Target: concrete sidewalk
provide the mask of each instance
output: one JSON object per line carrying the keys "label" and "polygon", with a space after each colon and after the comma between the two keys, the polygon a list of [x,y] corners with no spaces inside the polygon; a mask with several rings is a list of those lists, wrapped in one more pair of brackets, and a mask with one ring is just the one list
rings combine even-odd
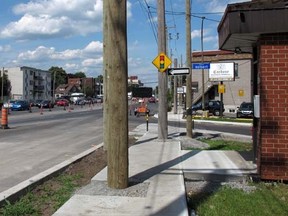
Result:
{"label": "concrete sidewalk", "polygon": [[[129,188],[120,190],[107,188],[107,168],[104,169],[93,178],[90,184],[80,190],[55,213],[54,216],[67,215],[95,215],[114,216],[157,215],[166,216],[189,215],[186,199],[185,184],[183,174],[185,171],[185,178],[194,178],[199,174],[201,179],[205,174],[222,175],[233,177],[242,177],[247,174],[256,172],[255,166],[250,162],[245,161],[237,152],[231,151],[226,152],[222,151],[190,151],[181,149],[181,141],[179,138],[180,134],[184,132],[184,129],[173,127],[168,127],[169,138],[164,142],[158,140],[158,124],[150,124],[148,133],[144,124],[138,127],[133,131],[134,135],[141,136],[134,146],[129,147]],[[189,142],[198,142],[190,138]]]}

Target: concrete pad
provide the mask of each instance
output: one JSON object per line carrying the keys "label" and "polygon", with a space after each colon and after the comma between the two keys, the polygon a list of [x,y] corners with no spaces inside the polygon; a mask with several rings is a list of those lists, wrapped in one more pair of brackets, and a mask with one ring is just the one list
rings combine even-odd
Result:
{"label": "concrete pad", "polygon": [[81,215],[86,216],[94,216],[98,215],[109,216],[126,216],[145,215],[146,205],[145,198],[133,197],[134,198],[129,197],[109,196],[99,196],[79,195],[75,195],[67,202],[53,215],[56,216],[74,216],[72,215],[79,216]]}

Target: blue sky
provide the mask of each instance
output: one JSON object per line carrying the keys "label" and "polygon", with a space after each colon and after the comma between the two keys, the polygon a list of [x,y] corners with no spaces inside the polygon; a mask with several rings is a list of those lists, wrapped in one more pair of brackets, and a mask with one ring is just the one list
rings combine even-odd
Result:
{"label": "blue sky", "polygon": [[[1,0],[0,17],[0,67],[27,66],[47,70],[53,66],[61,67],[68,73],[85,72],[87,77],[96,77],[103,73],[102,21],[103,7],[102,0]],[[151,63],[158,54],[157,40],[157,0],[128,0],[127,5],[128,53],[128,75],[137,75],[146,86],[156,86],[158,78],[156,67]],[[213,50],[218,49],[218,42],[217,27],[228,4],[246,1],[240,0],[192,0],[192,28],[191,32],[192,44],[192,50],[201,50],[200,40],[201,24],[201,17],[205,17],[204,22],[204,50]],[[178,59],[185,66],[186,53],[185,12],[185,0],[165,0],[166,16],[168,55]]]}

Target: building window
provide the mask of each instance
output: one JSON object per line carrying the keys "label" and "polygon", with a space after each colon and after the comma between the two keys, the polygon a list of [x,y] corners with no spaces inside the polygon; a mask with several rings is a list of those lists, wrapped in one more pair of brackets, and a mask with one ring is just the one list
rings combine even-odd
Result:
{"label": "building window", "polygon": [[192,82],[192,89],[194,93],[198,93],[199,91],[199,83],[197,82]]}

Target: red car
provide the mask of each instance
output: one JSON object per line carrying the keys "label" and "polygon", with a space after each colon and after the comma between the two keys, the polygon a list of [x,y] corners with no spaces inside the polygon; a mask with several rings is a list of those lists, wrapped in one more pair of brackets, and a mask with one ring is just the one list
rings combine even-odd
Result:
{"label": "red car", "polygon": [[56,104],[58,106],[68,106],[69,105],[69,101],[65,99],[61,99],[57,101]]}

